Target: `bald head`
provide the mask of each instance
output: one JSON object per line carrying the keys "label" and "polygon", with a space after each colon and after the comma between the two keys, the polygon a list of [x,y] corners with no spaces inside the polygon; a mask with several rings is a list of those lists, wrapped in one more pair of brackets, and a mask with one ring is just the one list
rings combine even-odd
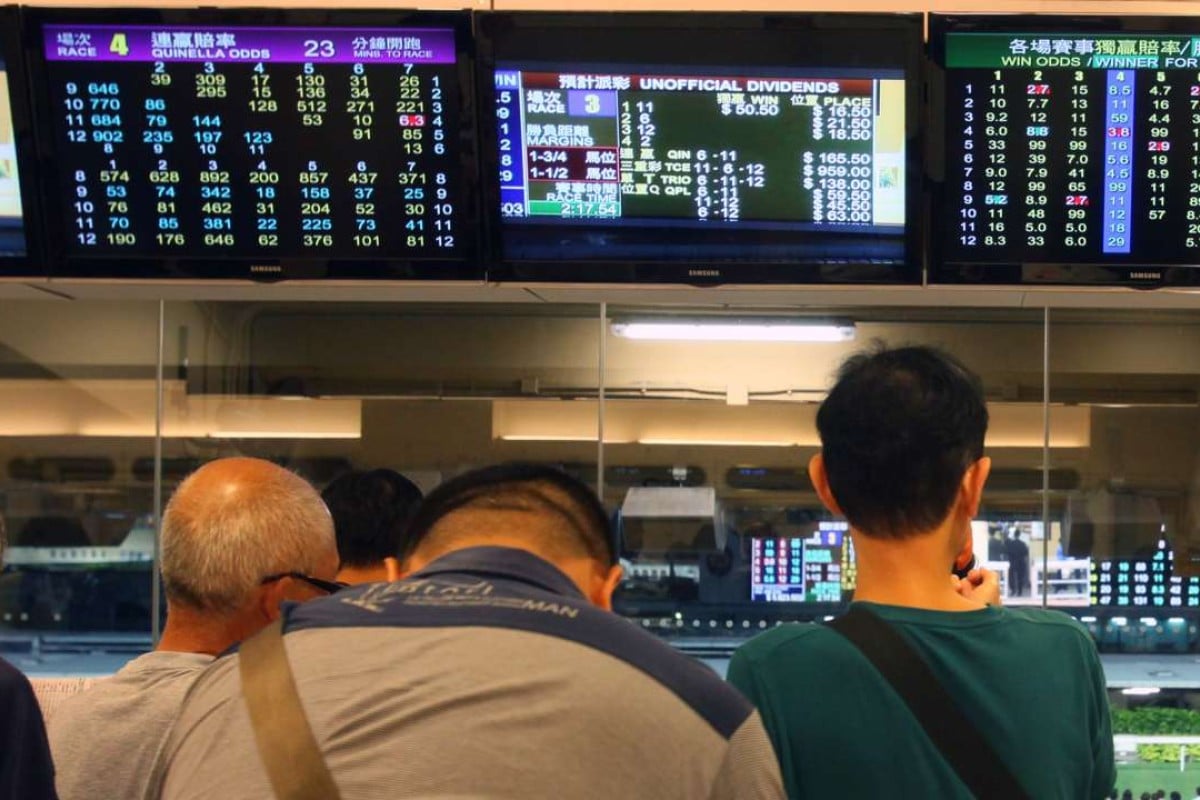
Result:
{"label": "bald head", "polygon": [[171,602],[197,610],[230,613],[237,611],[254,593],[264,577],[291,572],[312,573],[331,559],[337,564],[332,519],[316,491],[300,477],[268,461],[250,458],[229,458],[208,463],[182,482],[168,504],[163,517],[161,566],[165,590]]}

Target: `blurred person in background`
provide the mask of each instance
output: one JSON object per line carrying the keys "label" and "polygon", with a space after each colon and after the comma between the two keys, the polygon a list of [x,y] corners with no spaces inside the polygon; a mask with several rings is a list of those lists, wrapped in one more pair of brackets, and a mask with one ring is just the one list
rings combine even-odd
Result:
{"label": "blurred person in background", "polygon": [[339,476],[324,489],[322,496],[333,518],[340,561],[338,579],[349,584],[356,584],[398,580],[400,573],[398,557],[405,544],[405,528],[422,497],[421,489],[398,472],[387,468],[367,471],[352,471]]}

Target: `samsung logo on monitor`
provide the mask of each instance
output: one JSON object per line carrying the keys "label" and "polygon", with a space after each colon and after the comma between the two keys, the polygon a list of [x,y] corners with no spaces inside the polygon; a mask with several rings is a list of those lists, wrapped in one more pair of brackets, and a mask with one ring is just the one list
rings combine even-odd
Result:
{"label": "samsung logo on monitor", "polygon": [[689,268],[687,273],[689,277],[698,277],[711,278],[721,277],[721,273],[719,269],[711,269]]}
{"label": "samsung logo on monitor", "polygon": [[283,270],[282,266],[278,265],[250,265],[250,272],[253,274],[282,274]]}
{"label": "samsung logo on monitor", "polygon": [[1163,276],[1161,272],[1153,271],[1132,271],[1129,276],[1129,280],[1161,280]]}

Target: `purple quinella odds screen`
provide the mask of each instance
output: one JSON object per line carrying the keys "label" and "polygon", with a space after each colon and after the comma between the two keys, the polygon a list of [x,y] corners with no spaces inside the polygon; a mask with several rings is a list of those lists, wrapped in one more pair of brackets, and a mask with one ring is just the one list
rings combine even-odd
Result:
{"label": "purple quinella odds screen", "polygon": [[70,256],[226,258],[459,258],[462,253],[465,204],[459,130],[462,101],[454,33],[450,28],[382,28],[52,24],[42,28],[62,205]]}

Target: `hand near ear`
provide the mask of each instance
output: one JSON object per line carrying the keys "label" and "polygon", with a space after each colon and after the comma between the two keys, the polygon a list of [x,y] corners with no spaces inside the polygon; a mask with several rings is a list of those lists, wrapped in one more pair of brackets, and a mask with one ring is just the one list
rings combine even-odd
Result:
{"label": "hand near ear", "polygon": [[981,602],[990,606],[1002,606],[998,574],[994,571],[980,568],[971,571],[964,580],[952,575],[950,579],[955,589],[962,597]]}

